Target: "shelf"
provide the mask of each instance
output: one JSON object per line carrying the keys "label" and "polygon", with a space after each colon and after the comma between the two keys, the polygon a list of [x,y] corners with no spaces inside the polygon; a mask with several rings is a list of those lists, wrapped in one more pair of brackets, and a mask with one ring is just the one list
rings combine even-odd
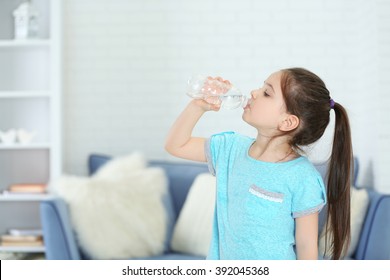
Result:
{"label": "shelf", "polygon": [[43,246],[32,247],[18,246],[10,247],[12,246],[0,246],[0,252],[29,252],[33,253],[37,252],[45,252],[45,247]]}
{"label": "shelf", "polygon": [[0,142],[0,150],[28,150],[45,149],[49,149],[51,148],[51,144],[49,143],[39,143],[21,144],[17,143],[13,144],[1,144]]}
{"label": "shelf", "polygon": [[0,40],[0,48],[4,48],[23,47],[49,47],[51,42],[50,41],[49,39],[38,39],[32,40],[34,39],[31,39],[27,40]]}
{"label": "shelf", "polygon": [[0,91],[0,98],[23,98],[42,97],[50,97],[51,93],[50,91],[38,91],[28,90],[26,91]]}
{"label": "shelf", "polygon": [[49,200],[54,198],[54,196],[50,194],[0,194],[0,201],[6,202],[7,201],[11,202],[18,201],[40,201]]}
{"label": "shelf", "polygon": [[[38,14],[39,29],[35,38],[21,39],[15,39],[15,29],[13,13],[23,1],[19,0],[0,1],[0,127],[0,131],[7,131],[11,129],[23,129],[30,132],[36,132],[36,137],[29,143],[23,144],[18,141],[0,142],[0,233],[4,233],[11,228],[42,228],[39,202],[54,198],[54,194],[16,193],[8,193],[4,192],[10,185],[22,182],[49,182],[62,174],[62,165],[61,104],[62,86],[62,12],[63,0],[37,0],[31,1]],[[0,242],[0,252],[6,252],[45,253],[45,246],[33,246],[29,243],[21,244],[27,246],[15,246],[15,244],[4,244],[12,246],[3,246]]]}

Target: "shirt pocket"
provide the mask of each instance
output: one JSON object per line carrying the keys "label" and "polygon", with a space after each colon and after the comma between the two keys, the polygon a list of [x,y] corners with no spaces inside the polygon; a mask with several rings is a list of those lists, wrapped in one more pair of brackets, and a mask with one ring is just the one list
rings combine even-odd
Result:
{"label": "shirt pocket", "polygon": [[246,202],[246,209],[248,218],[252,221],[259,223],[268,223],[273,221],[276,217],[280,215],[282,209],[285,196],[283,193],[279,192],[270,191],[265,188],[254,185],[251,185],[248,190]]}

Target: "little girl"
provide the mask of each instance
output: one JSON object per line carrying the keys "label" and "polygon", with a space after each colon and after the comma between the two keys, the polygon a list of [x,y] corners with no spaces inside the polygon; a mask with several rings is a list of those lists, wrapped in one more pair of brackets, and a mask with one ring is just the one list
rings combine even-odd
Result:
{"label": "little girl", "polygon": [[[208,139],[192,136],[192,130],[205,111],[219,111],[220,105],[210,104],[203,100],[192,100],[173,125],[166,141],[166,150],[175,156],[196,161],[207,162],[211,173],[217,177],[217,194],[212,237],[208,259],[318,259],[318,215],[324,205],[328,203],[327,225],[332,259],[340,259],[348,248],[350,237],[350,178],[352,167],[352,148],[349,122],[345,109],[338,103],[332,100],[323,81],[310,71],[301,68],[283,69],[273,74],[264,82],[262,87],[251,92],[251,98],[242,115],[243,120],[258,130],[257,139],[251,138],[231,132],[217,134]],[[329,116],[332,109],[335,113],[335,130],[328,174],[327,191],[319,173],[306,157],[301,155],[303,147],[317,141],[323,134],[329,122]],[[228,81],[216,78],[220,81],[230,85]]]}

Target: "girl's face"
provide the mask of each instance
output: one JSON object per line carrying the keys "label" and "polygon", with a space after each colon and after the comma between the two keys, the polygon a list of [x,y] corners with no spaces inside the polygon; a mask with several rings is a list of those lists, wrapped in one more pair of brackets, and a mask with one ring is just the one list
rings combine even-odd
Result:
{"label": "girl's face", "polygon": [[281,89],[281,78],[282,72],[279,71],[274,73],[266,80],[261,88],[252,90],[251,93],[251,98],[244,110],[243,116],[243,120],[260,131],[260,130],[268,136],[273,136],[278,130],[281,124],[285,119],[288,114],[286,108]]}

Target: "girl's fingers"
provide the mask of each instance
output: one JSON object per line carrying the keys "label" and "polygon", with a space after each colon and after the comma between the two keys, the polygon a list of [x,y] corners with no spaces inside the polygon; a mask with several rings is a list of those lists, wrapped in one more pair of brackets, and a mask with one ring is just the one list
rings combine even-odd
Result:
{"label": "girl's fingers", "polygon": [[204,100],[198,99],[194,99],[193,102],[194,102],[205,111],[219,111],[220,109],[220,104],[215,104],[209,103]]}
{"label": "girl's fingers", "polygon": [[231,82],[228,80],[224,80],[222,77],[218,76],[214,78],[215,77],[208,76],[206,80],[205,84],[203,88],[204,90],[205,91],[213,95],[224,94],[230,90],[232,86]]}

